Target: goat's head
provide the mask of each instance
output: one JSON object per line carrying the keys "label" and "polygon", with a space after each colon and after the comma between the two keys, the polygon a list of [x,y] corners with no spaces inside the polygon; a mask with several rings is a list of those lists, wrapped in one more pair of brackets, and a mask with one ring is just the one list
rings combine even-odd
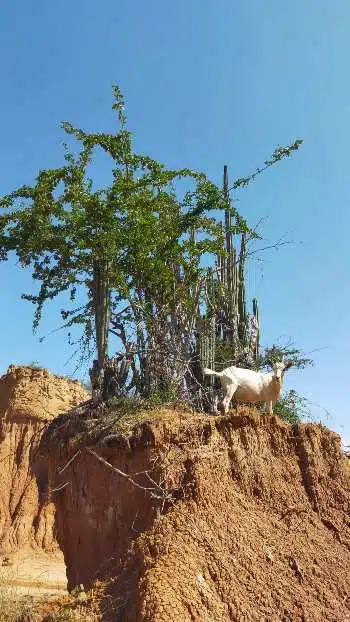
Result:
{"label": "goat's head", "polygon": [[290,361],[285,361],[285,360],[284,356],[281,362],[275,362],[272,366],[273,372],[273,376],[277,381],[281,382],[283,378],[284,374],[284,372],[292,366],[292,362]]}
{"label": "goat's head", "polygon": [[282,360],[282,362],[275,362],[273,365],[273,376],[276,381],[281,382],[283,378],[283,374],[285,370],[285,364]]}

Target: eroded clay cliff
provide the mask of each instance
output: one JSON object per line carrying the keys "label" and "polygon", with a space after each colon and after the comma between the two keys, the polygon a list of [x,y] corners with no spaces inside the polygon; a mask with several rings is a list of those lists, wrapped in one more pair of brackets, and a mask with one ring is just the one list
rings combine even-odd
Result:
{"label": "eroded clay cliff", "polygon": [[342,454],[339,436],[322,426],[310,424],[290,426],[277,419],[242,410],[240,416],[204,417],[168,410],[138,416],[148,419],[125,431],[120,416],[101,412],[80,412],[52,423],[43,437],[40,450],[52,486],[63,488],[54,495],[57,512],[58,537],[65,557],[69,586],[82,583],[89,588],[97,578],[103,581],[102,606],[106,619],[127,622],[253,621],[258,622],[344,622],[350,618],[350,461]]}
{"label": "eroded clay cliff", "polygon": [[40,505],[36,479],[32,469],[32,465],[42,433],[46,426],[57,414],[65,412],[88,398],[88,394],[78,382],[54,375],[44,369],[11,365],[6,373],[0,379],[0,552],[13,552],[29,544],[49,550],[57,547],[54,535],[54,504]]}

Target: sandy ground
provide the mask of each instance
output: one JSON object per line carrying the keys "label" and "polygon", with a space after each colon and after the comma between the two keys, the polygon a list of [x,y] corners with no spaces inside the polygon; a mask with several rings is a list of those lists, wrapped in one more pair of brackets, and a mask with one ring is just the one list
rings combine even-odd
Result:
{"label": "sandy ground", "polygon": [[[0,586],[11,592],[13,596],[21,596],[27,594],[34,597],[36,596],[60,594],[62,595],[67,593],[66,569],[64,564],[63,555],[49,555],[39,550],[33,551],[29,550],[9,555],[11,566],[0,566]],[[5,555],[1,559],[0,564],[5,556]]]}

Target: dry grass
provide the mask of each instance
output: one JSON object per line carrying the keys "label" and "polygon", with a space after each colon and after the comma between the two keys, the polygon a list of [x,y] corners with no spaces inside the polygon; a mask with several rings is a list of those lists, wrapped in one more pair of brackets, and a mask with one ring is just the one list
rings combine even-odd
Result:
{"label": "dry grass", "polygon": [[15,592],[14,588],[8,588],[5,586],[0,586],[0,622],[18,622],[25,613],[27,613],[30,608],[30,604],[28,602],[28,597],[22,598],[18,598],[18,596]]}
{"label": "dry grass", "polygon": [[32,599],[26,595],[27,596],[19,596],[18,591],[16,587],[6,582],[6,577],[3,571],[0,570],[0,622],[16,622],[24,618],[24,614],[31,612],[32,606]]}
{"label": "dry grass", "polygon": [[90,601],[83,603],[76,602],[68,598],[66,602],[57,602],[45,603],[39,603],[36,612],[35,622],[101,622],[101,617],[96,606]]}
{"label": "dry grass", "polygon": [[28,594],[22,594],[18,592],[18,586],[6,583],[6,577],[0,570],[0,622],[100,622],[101,618],[97,605],[92,598],[87,597],[86,602],[80,602],[78,598],[70,596],[53,597],[52,595],[34,597]]}

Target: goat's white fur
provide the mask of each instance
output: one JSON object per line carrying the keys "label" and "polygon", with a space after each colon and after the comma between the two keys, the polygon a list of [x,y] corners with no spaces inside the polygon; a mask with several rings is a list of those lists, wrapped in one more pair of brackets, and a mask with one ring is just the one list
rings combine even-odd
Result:
{"label": "goat's white fur", "polygon": [[264,402],[269,414],[273,414],[273,407],[280,397],[285,370],[289,368],[292,364],[281,362],[273,363],[273,368],[272,372],[266,373],[258,372],[233,366],[226,368],[219,373],[207,368],[203,369],[204,375],[218,376],[224,392],[224,398],[222,402],[222,407],[226,415],[233,397],[237,402],[248,403],[255,403]]}

